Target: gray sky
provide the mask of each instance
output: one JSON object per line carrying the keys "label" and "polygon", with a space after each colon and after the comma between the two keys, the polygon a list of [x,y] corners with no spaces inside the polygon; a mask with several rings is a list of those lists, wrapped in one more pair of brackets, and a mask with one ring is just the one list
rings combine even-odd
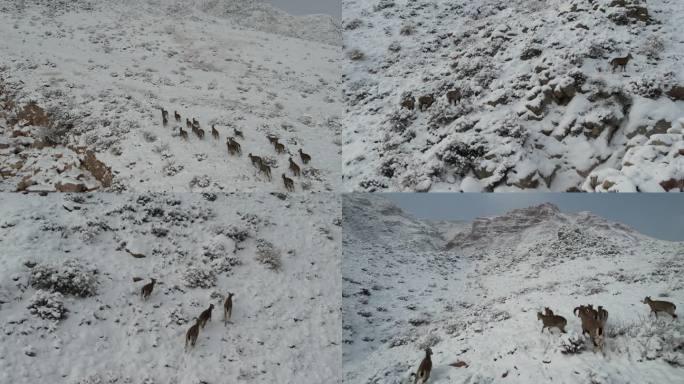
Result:
{"label": "gray sky", "polygon": [[341,17],[341,4],[340,0],[267,0],[272,4],[294,15],[321,14],[321,13],[331,15],[340,21]]}
{"label": "gray sky", "polygon": [[558,206],[562,212],[571,213],[589,211],[608,219],[624,223],[640,232],[659,239],[684,241],[684,193],[620,193],[598,194],[552,193],[474,193],[470,194],[446,193],[415,194],[410,193],[386,193],[385,196],[407,212],[417,217],[432,219],[452,219],[469,221],[477,217],[498,215],[516,208],[522,208],[546,202],[550,202]]}

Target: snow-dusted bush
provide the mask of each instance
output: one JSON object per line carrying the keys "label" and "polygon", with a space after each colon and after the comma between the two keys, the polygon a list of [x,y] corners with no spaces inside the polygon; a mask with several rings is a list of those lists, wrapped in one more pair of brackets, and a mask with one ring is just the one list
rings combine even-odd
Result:
{"label": "snow-dusted bush", "polygon": [[349,51],[348,56],[350,59],[355,61],[362,60],[364,57],[364,53],[359,49],[356,48]]}
{"label": "snow-dusted bush", "polygon": [[345,29],[348,30],[354,30],[359,28],[363,23],[363,21],[362,20],[357,18],[350,21],[345,25]]}
{"label": "snow-dusted bush", "polygon": [[279,250],[270,242],[264,239],[257,239],[256,244],[257,251],[256,260],[264,265],[268,268],[276,271],[281,269],[281,255]]}
{"label": "snow-dusted bush", "polygon": [[189,184],[191,189],[195,188],[196,187],[201,188],[205,188],[210,186],[211,184],[211,180],[209,176],[207,175],[202,175],[198,176],[194,176],[190,182]]}
{"label": "snow-dusted bush", "polygon": [[250,237],[249,232],[247,229],[236,227],[238,226],[232,226],[223,232],[227,237],[228,237],[233,240],[237,243],[240,243],[244,241],[248,238]]}
{"label": "snow-dusted bush", "polygon": [[419,350],[424,350],[429,347],[433,347],[439,343],[442,340],[441,337],[433,333],[427,335],[419,342],[417,346]]}
{"label": "snow-dusted bush", "polygon": [[67,310],[64,306],[63,301],[63,295],[58,292],[50,292],[42,290],[38,290],[29,301],[28,310],[29,308],[30,313],[43,319],[52,320],[60,320],[66,317]]}
{"label": "snow-dusted bush", "polygon": [[416,29],[415,25],[412,23],[408,23],[401,26],[400,33],[402,35],[411,35],[415,33]]}
{"label": "snow-dusted bush", "polygon": [[151,377],[146,377],[134,379],[130,377],[123,376],[120,374],[113,372],[106,372],[104,373],[99,373],[90,375],[73,382],[73,384],[130,384],[134,383],[147,384],[154,384],[157,382]]}
{"label": "snow-dusted bush", "polygon": [[560,339],[560,345],[561,353],[566,354],[576,354],[580,353],[586,349],[585,338],[581,335],[573,332],[566,334],[562,335]]}
{"label": "snow-dusted bush", "polygon": [[33,288],[74,295],[82,297],[92,296],[96,294],[97,284],[97,271],[95,268],[81,264],[78,260],[70,259],[57,266],[45,265],[37,265],[31,269],[30,284]]}
{"label": "snow-dusted bush", "polygon": [[189,266],[183,275],[183,279],[186,285],[191,288],[204,288],[206,289],[214,287],[216,284],[216,277],[214,271],[204,267]]}
{"label": "snow-dusted bush", "polygon": [[380,0],[373,8],[376,12],[384,9],[391,8],[395,6],[395,1],[393,0]]}
{"label": "snow-dusted bush", "polygon": [[184,169],[184,166],[179,164],[175,164],[174,162],[170,161],[164,165],[162,172],[168,176],[174,176]]}
{"label": "snow-dusted bush", "polygon": [[157,140],[157,136],[153,132],[147,131],[143,131],[142,133],[143,139],[147,142],[151,143]]}
{"label": "snow-dusted bush", "polygon": [[665,48],[664,41],[660,36],[656,35],[651,35],[646,38],[639,52],[645,55],[650,59],[658,59]]}
{"label": "snow-dusted bush", "polygon": [[664,92],[663,90],[668,86],[676,81],[676,76],[673,72],[659,73],[655,73],[644,73],[638,78],[631,81],[627,87],[629,91],[640,96],[653,99],[659,98]]}
{"label": "snow-dusted bush", "polygon": [[221,273],[231,271],[233,267],[242,264],[241,260],[235,255],[233,250],[228,251],[223,243],[210,243],[209,245],[203,246],[203,256],[209,259],[209,264],[214,271]]}

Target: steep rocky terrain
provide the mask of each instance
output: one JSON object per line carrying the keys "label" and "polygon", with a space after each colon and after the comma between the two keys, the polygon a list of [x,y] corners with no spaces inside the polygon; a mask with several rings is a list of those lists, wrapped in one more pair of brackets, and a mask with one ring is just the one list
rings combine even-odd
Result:
{"label": "steep rocky terrain", "polygon": [[[566,214],[550,203],[517,210],[499,216],[477,219],[468,225],[456,222],[453,236],[443,236],[446,226],[432,227],[429,222],[412,218],[380,196],[345,195],[343,202],[343,374],[345,383],[409,383],[428,346],[433,350],[433,368],[429,383],[435,384],[508,382],[617,383],[632,382],[675,383],[680,381],[684,367],[684,323],[665,314],[655,319],[642,301],[646,295],[674,302],[681,318],[684,305],[684,243],[662,241],[641,234],[623,224],[610,221],[590,213]],[[609,312],[604,350],[595,352],[590,340],[581,335],[580,321],[571,311],[580,304],[603,305]],[[540,332],[542,325],[536,314],[546,306],[567,319],[566,334],[561,335],[558,330]]]}
{"label": "steep rocky terrain", "polygon": [[[344,100],[346,105],[343,164],[344,187],[350,191],[500,191],[523,190],[579,191],[681,191],[684,186],[684,40],[684,2],[673,0],[654,1],[636,0],[439,0],[435,1],[377,0],[343,0],[344,66]],[[633,56],[624,67],[611,66],[612,59]]]}

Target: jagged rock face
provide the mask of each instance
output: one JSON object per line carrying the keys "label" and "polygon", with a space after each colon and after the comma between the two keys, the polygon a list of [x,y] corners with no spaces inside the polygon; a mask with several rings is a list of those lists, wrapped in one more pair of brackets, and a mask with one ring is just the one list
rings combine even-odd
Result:
{"label": "jagged rock face", "polygon": [[478,218],[474,220],[471,230],[467,233],[459,234],[447,244],[447,249],[471,245],[483,245],[487,244],[501,235],[506,235],[517,234],[524,230],[543,223],[549,223],[554,220],[560,223],[565,221],[558,207],[550,203],[545,203],[540,205],[522,209],[513,210],[503,215],[491,218]]}
{"label": "jagged rock face", "polygon": [[582,237],[590,238],[597,236],[583,230],[588,229],[609,233],[614,237],[627,242],[635,240],[636,236],[631,228],[621,223],[613,222],[587,212],[583,212],[572,215],[561,213],[558,207],[550,203],[546,203],[522,209],[516,209],[499,216],[488,218],[478,218],[474,220],[470,229],[456,235],[446,245],[447,249],[471,247],[481,249],[496,246],[515,248],[517,242],[528,230],[538,236],[546,237],[553,241],[562,240],[560,233],[577,232]]}
{"label": "jagged rock face", "polygon": [[[432,225],[416,219],[407,214],[401,209],[383,197],[372,195],[356,195],[352,197],[343,199],[343,220],[349,222],[350,236],[381,244],[389,249],[399,249],[409,244],[422,244],[422,248],[435,250],[441,247],[443,240],[439,230]],[[407,232],[411,235],[397,237],[397,233]]]}

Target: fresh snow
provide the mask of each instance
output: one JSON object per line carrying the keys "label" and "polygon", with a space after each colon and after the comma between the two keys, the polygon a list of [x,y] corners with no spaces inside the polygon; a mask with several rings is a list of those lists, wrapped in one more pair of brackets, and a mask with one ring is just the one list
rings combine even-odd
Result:
{"label": "fresh snow", "polygon": [[[501,216],[477,219],[470,223],[441,221],[436,223],[411,217],[381,196],[349,194],[343,197],[343,348],[344,383],[363,383],[409,384],[424,354],[423,348],[430,346],[434,354],[430,384],[511,382],[516,383],[680,383],[684,374],[684,279],[680,276],[684,263],[684,243],[663,241],[645,236],[622,224],[606,220],[591,213],[565,214],[550,204],[511,211]],[[590,341],[581,336],[580,320],[571,313],[580,304],[602,305],[609,311],[604,352],[594,352]],[[561,336],[557,329],[540,333],[542,325],[535,315],[546,306],[567,319],[566,334]],[[674,320],[664,313],[656,320],[643,300],[645,296],[675,302],[679,318]],[[577,354],[565,354],[563,344],[578,339],[584,342],[586,349]],[[460,361],[468,367],[452,366]]]}
{"label": "fresh snow", "polygon": [[[424,1],[402,0],[343,0],[344,68],[343,88],[345,107],[342,166],[344,191],[481,191],[498,192],[522,190],[644,192],[681,191],[684,185],[684,2],[677,0],[648,1],[642,0],[446,0]],[[633,54],[624,71],[613,71],[609,60]],[[435,102],[423,112],[418,109],[418,97],[433,94]],[[458,100],[450,106],[445,93],[455,90],[459,92]],[[415,110],[400,107],[408,96],[416,100]]]}
{"label": "fresh snow", "polygon": [[[238,383],[340,383],[340,279],[339,275],[340,203],[336,195],[204,194],[154,194],[134,195],[94,194],[51,194],[45,197],[0,193],[0,383],[52,383],[97,384],[106,383],[163,384]],[[212,302],[215,306],[210,323],[200,332],[194,349],[184,353],[185,334],[196,318]],[[224,326],[222,304],[228,292],[234,292],[232,319]],[[147,302],[141,300],[139,289],[153,277],[159,280]],[[279,269],[257,259],[279,260]],[[58,274],[48,273],[50,267],[59,270]]]}
{"label": "fresh snow", "polygon": [[[2,0],[0,4],[0,147],[0,190],[53,191],[66,179],[84,190],[203,192],[258,191],[286,191],[280,174],[293,175],[288,169],[289,156],[302,167],[302,177],[294,177],[296,191],[324,192],[337,190],[340,182],[341,108],[338,92],[340,81],[340,46],[333,44],[340,29],[329,16],[290,16],[261,1],[184,1],[176,0],[115,2],[99,0],[21,2]],[[112,180],[104,180],[81,163],[87,149],[112,172]],[[197,118],[206,135],[202,141],[190,131],[188,143],[179,138],[179,127],[186,129],[185,118]],[[225,142],[235,128],[243,131],[242,156],[229,156]],[[251,165],[247,153],[266,157],[272,169],[272,182]],[[19,112],[32,101],[47,113],[47,122],[28,119]],[[277,135],[288,153],[278,155],[265,136]],[[159,107],[169,110],[170,124],[164,128]],[[63,158],[76,158],[66,164],[72,175],[57,167]],[[297,150],[310,154],[313,160],[304,166]],[[212,123],[220,131],[220,140],[211,139]],[[183,117],[179,124],[174,121],[174,109]]]}

